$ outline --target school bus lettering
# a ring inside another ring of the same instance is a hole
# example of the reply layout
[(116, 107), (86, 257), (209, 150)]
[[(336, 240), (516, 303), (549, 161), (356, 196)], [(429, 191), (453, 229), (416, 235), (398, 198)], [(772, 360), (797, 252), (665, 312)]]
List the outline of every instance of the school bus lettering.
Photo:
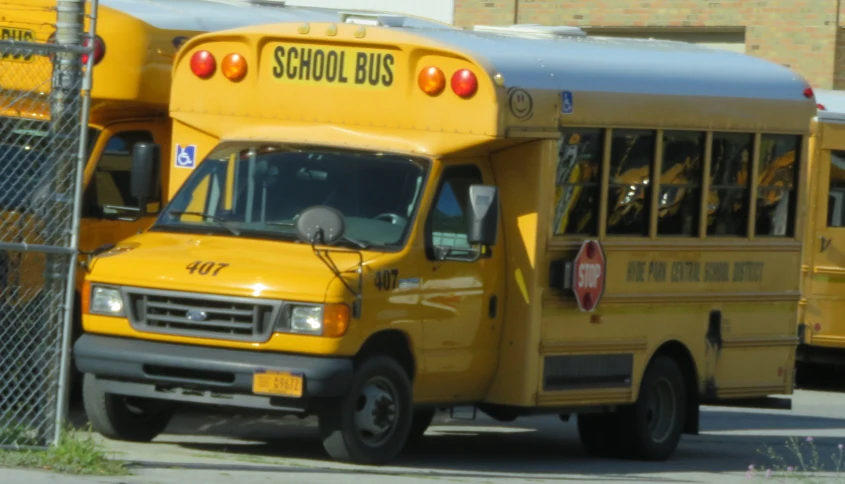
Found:
[(763, 262), (734, 262), (734, 271), (733, 282), (758, 282), (762, 281), (763, 269)]
[(387, 269), (375, 273), (375, 285), (378, 290), (383, 291), (391, 290), (396, 288), (398, 284), (398, 277), (399, 273), (397, 269)]
[(394, 74), (395, 58), (394, 54), (380, 51), (338, 48), (320, 48), (277, 45), (274, 50), (274, 64), (272, 70), (274, 78), (285, 81), (351, 85), (380, 88), (388, 88), (392, 86), (395, 78)]
[(669, 263), (662, 261), (630, 261), (628, 264), (626, 281), (635, 283), (658, 282), (666, 282), (667, 264), (670, 264), (670, 282), (707, 282), (716, 283), (761, 282), (764, 262), (751, 262), (739, 261), (733, 263), (726, 261), (690, 262), (675, 262)]
[(195, 261), (187, 265), (186, 270), (191, 274), (197, 274), (203, 276), (210, 275), (215, 278), (221, 270), (229, 266), (231, 264), (209, 261)]
[[(5, 41), (30, 42), (35, 42), (35, 36), (34, 32), (30, 30), (6, 27), (2, 27), (0, 30), (0, 40)], [(3, 52), (0, 56), (0, 61), (29, 62), (33, 60), (33, 56), (31, 53), (13, 52)]]

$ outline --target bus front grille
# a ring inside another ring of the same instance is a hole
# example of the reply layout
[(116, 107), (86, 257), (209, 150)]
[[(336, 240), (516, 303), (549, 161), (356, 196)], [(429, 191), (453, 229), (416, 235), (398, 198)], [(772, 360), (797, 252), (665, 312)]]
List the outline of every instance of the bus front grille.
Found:
[(281, 302), (255, 299), (149, 290), (127, 289), (131, 325), (138, 331), (194, 337), (255, 342), (263, 342), (269, 340), (280, 314)]

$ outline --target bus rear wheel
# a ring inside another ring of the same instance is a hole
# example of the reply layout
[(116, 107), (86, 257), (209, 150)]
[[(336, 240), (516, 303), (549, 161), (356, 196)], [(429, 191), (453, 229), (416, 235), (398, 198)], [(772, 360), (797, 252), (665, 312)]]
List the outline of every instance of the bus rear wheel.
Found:
[(649, 365), (643, 377), (637, 402), (621, 410), (621, 416), (623, 423), (623, 439), (625, 440), (626, 454), (635, 459), (651, 461), (665, 461), (675, 452), (681, 438), (686, 416), (686, 390), (683, 375), (677, 363), (670, 357), (658, 356)]

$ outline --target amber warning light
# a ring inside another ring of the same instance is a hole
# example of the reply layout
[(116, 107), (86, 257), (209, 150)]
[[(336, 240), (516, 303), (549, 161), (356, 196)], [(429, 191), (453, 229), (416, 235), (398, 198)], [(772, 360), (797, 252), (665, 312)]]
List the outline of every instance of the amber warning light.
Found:
[(241, 55), (236, 53), (229, 53), (223, 60), (221, 66), (221, 71), (226, 78), (233, 81), (238, 81), (244, 78), (247, 72), (247, 66), (245, 58)]
[[(428, 66), (421, 70), (418, 76), (418, 85), (421, 90), (427, 94), (435, 97), (444, 91), (446, 84), (446, 77), (444, 73), (440, 68), (433, 66)], [(478, 80), (475, 74), (469, 69), (460, 69), (452, 74), (450, 84), (453, 92), (460, 97), (464, 99), (469, 99), (477, 92), (478, 86)]]

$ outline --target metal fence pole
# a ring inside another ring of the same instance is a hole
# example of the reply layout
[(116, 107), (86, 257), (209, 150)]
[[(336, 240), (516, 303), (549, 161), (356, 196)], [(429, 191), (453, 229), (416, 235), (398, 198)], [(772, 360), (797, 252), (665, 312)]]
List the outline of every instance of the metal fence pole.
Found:
[[(73, 185), (73, 200), (75, 201), (71, 224), (70, 244), (73, 254), (68, 266), (61, 341), (60, 366), (56, 419), (56, 434), (54, 444), (58, 444), (61, 438), (62, 426), (67, 417), (70, 388), (71, 343), (75, 312), (74, 304), (78, 246), (81, 214), (83, 177), (87, 159), (88, 129), (94, 60), (93, 48), (96, 31), (98, 0), (91, 0), (90, 17), (88, 39), (92, 52), (88, 55), (81, 85), (81, 110), (79, 123), (78, 148), (75, 177)], [(85, 0), (80, 1), (83, 10)]]
[[(55, 57), (51, 94), (51, 126), (54, 161), (52, 168), (55, 201), (53, 214), (47, 216), (56, 219), (66, 218), (69, 207), (74, 215), (77, 211), (76, 196), (77, 189), (68, 181), (77, 180), (80, 176), (73, 176), (75, 168), (79, 163), (78, 156), (76, 161), (69, 156), (73, 151), (73, 143), (80, 143), (77, 151), (86, 149), (79, 139), (81, 102), (81, 59), (78, 53), (58, 52)], [(53, 442), (56, 446), (61, 439), (62, 428), (67, 410), (67, 389), (69, 330), (72, 320), (75, 259), (76, 250), (70, 256), (47, 255), (45, 271), (45, 285), (49, 294), (57, 295), (64, 289), (63, 313), (57, 314), (57, 308), (51, 308), (50, 318), (63, 320), (59, 355), (60, 360)], [(56, 0), (57, 17), (55, 39), (57, 45), (81, 45), (84, 29), (85, 0)], [(76, 249), (75, 235), (77, 231), (75, 226), (67, 234), (56, 233), (58, 240), (50, 241), (54, 245), (63, 245)], [(94, 55), (88, 55), (88, 63)]]

